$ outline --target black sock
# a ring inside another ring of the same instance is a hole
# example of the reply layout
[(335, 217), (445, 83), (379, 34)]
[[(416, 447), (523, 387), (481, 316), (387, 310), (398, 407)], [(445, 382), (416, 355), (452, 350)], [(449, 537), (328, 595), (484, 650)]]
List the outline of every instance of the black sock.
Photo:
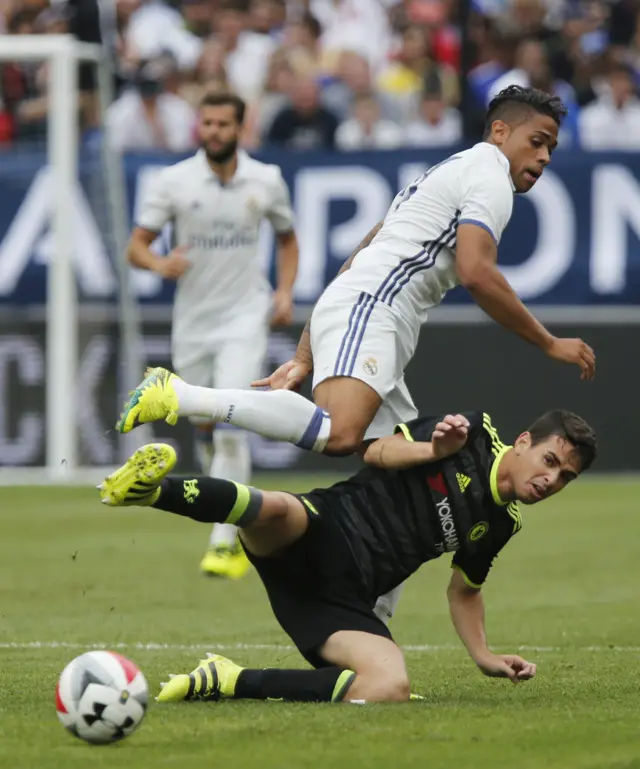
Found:
[(240, 527), (246, 527), (256, 520), (262, 505), (262, 494), (259, 490), (231, 481), (204, 476), (194, 477), (166, 477), (161, 484), (161, 495), (152, 507), (188, 517), (201, 522), (234, 524)]
[(240, 673), (235, 687), (234, 698), (265, 699), (283, 700), (294, 702), (341, 702), (356, 675), (353, 671), (331, 667), (314, 670), (276, 669), (245, 669)]

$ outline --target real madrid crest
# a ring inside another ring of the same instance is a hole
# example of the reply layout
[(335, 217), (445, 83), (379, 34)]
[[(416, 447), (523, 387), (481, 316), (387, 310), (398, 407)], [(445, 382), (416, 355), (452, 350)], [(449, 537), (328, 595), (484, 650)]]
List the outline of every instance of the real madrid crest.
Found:
[(373, 377), (377, 375), (378, 371), (378, 364), (376, 359), (372, 357), (368, 357), (363, 363), (363, 368), (366, 374)]

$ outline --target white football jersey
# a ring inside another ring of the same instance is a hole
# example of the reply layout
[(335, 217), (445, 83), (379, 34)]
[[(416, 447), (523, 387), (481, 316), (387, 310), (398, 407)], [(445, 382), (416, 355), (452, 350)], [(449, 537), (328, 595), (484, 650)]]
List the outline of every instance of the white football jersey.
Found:
[(136, 222), (139, 227), (158, 232), (169, 222), (173, 222), (175, 246), (187, 246), (187, 257), (193, 264), (178, 281), (173, 310), (173, 345), (195, 347), (206, 343), (225, 319), (263, 307), (270, 292), (269, 283), (262, 270), (258, 251), (259, 231), (262, 220), (266, 218), (279, 233), (292, 231), (294, 224), (288, 189), (278, 166), (261, 163), (239, 150), (237, 171), (228, 183), (222, 184), (209, 165), (202, 149), (194, 156), (162, 170), (152, 184), (151, 193), (144, 202)]
[(457, 227), (463, 223), (473, 223), (487, 230), (498, 244), (512, 213), (514, 188), (507, 159), (496, 146), (482, 142), (445, 160), (430, 169), (396, 196), (386, 216), (382, 227), (370, 245), (357, 255), (350, 268), (336, 279), (335, 284), (368, 293), (398, 312), (413, 325), (426, 321), (426, 311), (440, 303), (447, 292), (458, 283), (455, 267), (455, 259)]

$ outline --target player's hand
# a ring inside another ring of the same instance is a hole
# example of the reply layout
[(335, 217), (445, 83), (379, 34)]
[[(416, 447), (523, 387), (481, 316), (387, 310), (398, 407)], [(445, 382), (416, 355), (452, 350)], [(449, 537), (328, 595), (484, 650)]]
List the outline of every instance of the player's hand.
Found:
[(271, 319), (271, 326), (291, 325), (293, 319), (293, 299), (290, 291), (278, 290), (273, 294), (273, 309)]
[(187, 246), (178, 246), (165, 257), (159, 257), (156, 268), (156, 272), (161, 275), (164, 279), (176, 281), (191, 267), (192, 263), (186, 256), (187, 250)]
[(281, 389), (297, 391), (303, 382), (312, 370), (312, 366), (306, 362), (298, 360), (294, 358), (281, 366), (269, 376), (263, 379), (252, 382), (252, 387), (268, 387), (273, 390)]
[(441, 422), (437, 423), (431, 437), (431, 441), (435, 459), (442, 459), (455, 453), (462, 449), (467, 441), (469, 424), (468, 420), (463, 415), (447, 415)]
[(546, 351), (548, 356), (556, 360), (577, 365), (581, 368), (581, 380), (592, 380), (595, 375), (595, 354), (592, 348), (581, 339), (561, 338), (555, 337)]
[(477, 663), (484, 674), (490, 677), (494, 677), (509, 678), (513, 683), (517, 683), (534, 678), (537, 671), (536, 665), (517, 655), (491, 655), (487, 658)]

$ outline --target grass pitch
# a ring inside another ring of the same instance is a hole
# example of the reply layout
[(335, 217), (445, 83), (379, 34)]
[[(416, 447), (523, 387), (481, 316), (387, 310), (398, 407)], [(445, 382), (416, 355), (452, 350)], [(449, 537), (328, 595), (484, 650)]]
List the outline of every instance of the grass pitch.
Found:
[[(88, 746), (66, 733), (56, 719), (53, 692), (61, 668), (88, 645), (119, 649), (141, 666), (154, 695), (167, 672), (189, 671), (204, 651), (218, 649), (245, 666), (304, 666), (271, 615), (264, 592), (254, 572), (238, 583), (211, 582), (198, 574), (198, 564), (208, 538), (208, 527), (155, 511), (105, 510), (92, 489), (2, 488), (0, 496), (0, 768), (15, 769), (113, 767), (129, 769), (227, 767), (231, 769), (340, 769), (344, 768), (427, 769), (640, 769), (640, 614), (639, 610), (640, 484), (584, 480), (557, 499), (524, 511), (524, 528), (497, 561), (485, 591), (489, 639), (496, 650), (517, 651), (540, 665), (537, 679), (518, 686), (480, 676), (459, 645), (448, 619), (445, 591), (449, 568), (444, 559), (424, 567), (409, 583), (392, 626), (398, 643), (405, 645), (414, 690), (427, 696), (427, 702), (390, 706), (316, 705), (240, 702), (208, 704), (151, 705), (140, 730), (129, 739), (114, 746)], [(317, 484), (317, 479), (278, 480), (278, 486), (302, 491)]]

